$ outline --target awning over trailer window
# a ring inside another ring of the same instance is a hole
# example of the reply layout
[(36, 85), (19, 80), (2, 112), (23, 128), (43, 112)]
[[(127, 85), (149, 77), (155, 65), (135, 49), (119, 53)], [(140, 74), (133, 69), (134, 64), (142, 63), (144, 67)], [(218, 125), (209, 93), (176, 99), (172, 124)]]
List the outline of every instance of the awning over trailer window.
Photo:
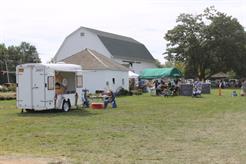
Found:
[(81, 67), (80, 65), (70, 64), (43, 64), (50, 68), (56, 70), (54, 71), (69, 72), (74, 72), (81, 71)]

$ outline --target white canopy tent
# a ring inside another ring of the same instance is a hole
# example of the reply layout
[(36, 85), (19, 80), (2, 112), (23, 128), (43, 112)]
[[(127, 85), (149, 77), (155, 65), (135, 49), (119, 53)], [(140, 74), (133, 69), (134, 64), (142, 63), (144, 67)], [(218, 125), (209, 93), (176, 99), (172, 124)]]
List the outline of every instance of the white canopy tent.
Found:
[(139, 76), (139, 75), (131, 71), (128, 71), (128, 77), (131, 78), (138, 78)]
[(129, 85), (129, 89), (132, 90), (136, 89), (138, 86), (139, 81), (138, 80), (139, 75), (131, 71), (128, 71)]

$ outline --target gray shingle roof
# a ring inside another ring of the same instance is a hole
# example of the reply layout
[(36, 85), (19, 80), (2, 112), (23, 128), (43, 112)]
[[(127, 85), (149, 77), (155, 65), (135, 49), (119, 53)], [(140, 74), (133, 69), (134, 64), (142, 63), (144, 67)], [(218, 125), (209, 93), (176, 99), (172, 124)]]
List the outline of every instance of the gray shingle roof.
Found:
[(84, 50), (69, 57), (65, 59), (63, 59), (63, 62), (71, 64), (74, 64), (81, 65), (83, 70), (104, 70), (123, 71), (129, 71), (129, 69), (123, 66), (112, 59), (109, 58), (93, 50), (87, 49)]
[(109, 38), (114, 38), (116, 39), (130, 42), (137, 43), (141, 44), (141, 43), (137, 41), (132, 38), (120, 35), (107, 32), (101, 31), (95, 29), (84, 27), (80, 27), (83, 28), (93, 33), (94, 33), (99, 36), (103, 36)]
[(228, 75), (222, 72), (219, 72), (219, 73), (212, 75), (211, 78), (228, 78)]
[(110, 33), (97, 30), (89, 28), (83, 27), (82, 27), (93, 33), (95, 33), (99, 38), (113, 57), (118, 58), (129, 60), (138, 60), (143, 61), (154, 62), (155, 61), (153, 57), (145, 46), (141, 43), (129, 37), (127, 37)]

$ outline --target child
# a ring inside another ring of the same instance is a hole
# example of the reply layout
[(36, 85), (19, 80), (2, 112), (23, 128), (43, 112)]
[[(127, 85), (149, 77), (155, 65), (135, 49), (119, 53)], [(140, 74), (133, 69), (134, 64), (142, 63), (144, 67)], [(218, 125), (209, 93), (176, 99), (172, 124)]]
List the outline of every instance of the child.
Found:
[(237, 92), (234, 90), (231, 95), (233, 97), (237, 96)]

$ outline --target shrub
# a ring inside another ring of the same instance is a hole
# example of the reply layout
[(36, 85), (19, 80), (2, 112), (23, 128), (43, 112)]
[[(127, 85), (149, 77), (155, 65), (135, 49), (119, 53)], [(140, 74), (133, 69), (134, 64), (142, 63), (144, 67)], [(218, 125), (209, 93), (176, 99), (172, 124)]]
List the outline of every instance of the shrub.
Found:
[(7, 88), (10, 90), (8, 91), (16, 92), (16, 86), (11, 86)]
[(132, 90), (132, 93), (135, 95), (142, 95), (143, 92), (142, 89), (138, 89), (136, 90)]
[(10, 90), (6, 87), (2, 87), (1, 89), (0, 87), (0, 92), (8, 92)]
[(131, 96), (132, 94), (132, 92), (128, 92), (130, 91), (124, 89), (124, 88), (121, 87), (117, 89), (115, 94), (117, 95), (115, 96)]
[(17, 98), (14, 96), (0, 96), (0, 100), (12, 100)]

